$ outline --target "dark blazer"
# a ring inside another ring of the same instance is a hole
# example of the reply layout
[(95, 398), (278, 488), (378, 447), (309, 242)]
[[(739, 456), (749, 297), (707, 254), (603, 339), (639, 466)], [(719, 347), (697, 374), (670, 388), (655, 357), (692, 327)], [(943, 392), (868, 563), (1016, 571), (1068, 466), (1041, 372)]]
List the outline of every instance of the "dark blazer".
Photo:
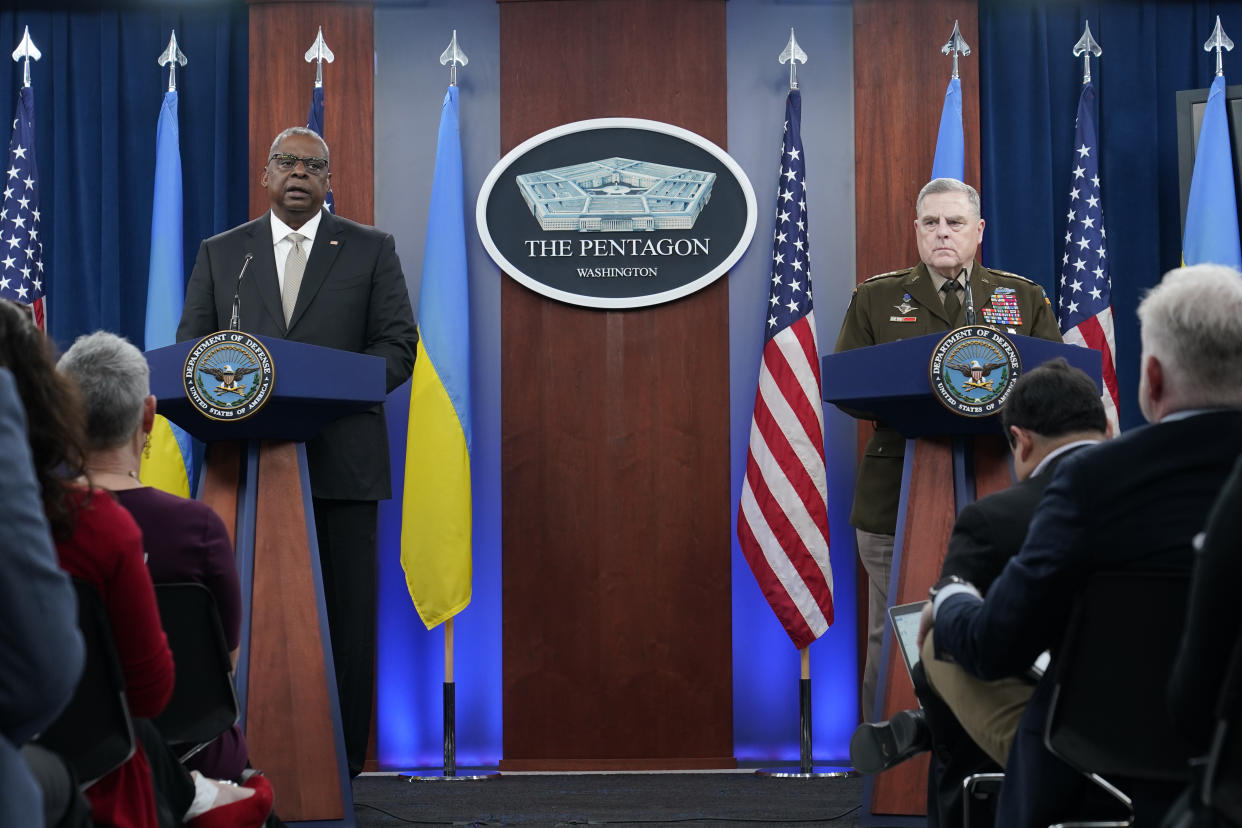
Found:
[[(196, 338), (228, 327), (237, 275), (248, 252), (254, 256), (240, 287), (240, 328), (249, 333), (378, 356), (387, 361), (386, 383), (388, 392), (410, 378), (418, 339), (406, 285), (391, 234), (324, 212), (308, 260), (298, 300), (287, 329), (284, 320), (271, 233), (270, 213), (202, 242), (186, 291), (186, 298), (177, 332), (178, 341)], [(376, 500), (391, 497), (387, 429), (381, 405), (368, 411), (350, 415), (331, 423), (306, 446), (313, 496), (329, 499)]]
[(1002, 490), (970, 503), (958, 514), (948, 544), (946, 557), (942, 566), (941, 577), (955, 575), (969, 582), (985, 594), (1010, 559), (1020, 550), (1035, 510), (1056, 469), (1064, 458), (1080, 450), (1076, 448), (1054, 458), (1039, 473)]
[(1195, 755), (1207, 754), (1218, 715), (1217, 702), (1225, 683), (1231, 655), (1242, 641), (1242, 619), (1237, 610), (1237, 589), (1242, 579), (1242, 464), (1240, 458), (1211, 511), (1206, 527), (1203, 547), (1195, 564), (1186, 623), (1179, 655), (1174, 664), (1168, 687), (1170, 711)]
[[(948, 543), (948, 551), (940, 573), (942, 578), (954, 574), (968, 581), (985, 593), (1009, 560), (1020, 550), (1033, 514), (1056, 468), (1063, 459), (1081, 449), (1075, 448), (1054, 458), (1036, 475), (971, 503), (959, 513)], [(920, 664), (912, 671), (915, 689), (932, 735), (933, 760), (930, 766), (929, 825), (956, 826), (962, 823), (962, 782), (970, 774), (1000, 770), (963, 729), (954, 714), (930, 687)]]
[[(1242, 411), (1221, 410), (1140, 428), (1062, 460), (1039, 505), (1020, 553), (1008, 563), (982, 602), (968, 595), (954, 595), (944, 601), (937, 614), (934, 635), (939, 656), (951, 657), (976, 676), (987, 679), (1021, 673), (1043, 649), (1056, 650), (1081, 587), (1093, 572), (1128, 568), (1188, 570), (1192, 561), (1191, 539), (1202, 529), (1209, 508), (1242, 451)], [(1045, 750), (1042, 739), (1052, 685), (1050, 672), (1038, 686), (1020, 723), (1008, 764), (997, 823), (1009, 826), (1044, 825), (1069, 815), (1065, 809), (1074, 807), (1083, 779)], [(1153, 681), (1166, 674), (1171, 665), (1152, 665)]]

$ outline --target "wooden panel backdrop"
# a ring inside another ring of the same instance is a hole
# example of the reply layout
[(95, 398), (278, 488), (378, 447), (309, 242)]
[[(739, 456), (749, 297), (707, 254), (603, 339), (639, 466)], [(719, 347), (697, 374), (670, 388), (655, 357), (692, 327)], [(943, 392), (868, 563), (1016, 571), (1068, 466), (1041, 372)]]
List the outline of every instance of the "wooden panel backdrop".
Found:
[[(506, 277), (502, 289), (503, 684), (505, 769), (662, 768), (733, 766), (728, 393), (728, 296), (725, 278), (695, 295), (654, 308), (613, 312), (578, 308), (544, 298)], [(725, 3), (721, 0), (563, 0), (559, 2), (501, 2), (501, 152), (545, 129), (591, 117), (628, 116), (666, 121), (726, 145)]]
[(324, 64), (325, 116), (325, 139), (330, 149), (335, 213), (368, 225), (374, 221), (373, 79), (374, 75), (373, 9), (370, 3), (326, 3), (279, 0), (250, 0), (249, 125), (252, 190), (250, 200), (251, 217), (257, 217), (269, 208), (268, 196), (258, 183), (267, 160), (272, 139), (287, 126), (306, 126), (315, 75), (314, 65), (303, 60), (320, 26), (336, 61)]
[[(370, 2), (293, 2), (289, 0), (249, 0), (249, 83), (250, 217), (257, 217), (269, 208), (268, 195), (259, 183), (273, 137), (288, 126), (306, 126), (315, 77), (315, 66), (303, 59), (321, 26), (336, 60), (324, 64), (325, 118), (324, 137), (330, 148), (333, 195), (337, 215), (367, 224), (374, 222), (373, 84), (374, 72), (373, 8)], [(365, 769), (374, 771), (374, 723)]]
[[(880, 273), (918, 263), (913, 223), (915, 196), (930, 176), (946, 86), (951, 75), (952, 59), (940, 53), (940, 47), (949, 39), (956, 19), (971, 50), (979, 49), (977, 0), (855, 0), (853, 4), (855, 65), (856, 253), (859, 280)], [(871, 809), (874, 813), (921, 814), (925, 812), (927, 759), (910, 761), (876, 778)], [(978, 188), (980, 179), (979, 98), (978, 55), (958, 59), (962, 88), (967, 182)], [(898, 691), (885, 699), (884, 716), (915, 702), (902, 668), (897, 678)], [(925, 548), (943, 550), (952, 524), (946, 521), (938, 538), (925, 538)], [(865, 597), (859, 597), (863, 646), (865, 651)], [(860, 425), (860, 448), (869, 438), (873, 427), (866, 423)], [(866, 596), (865, 575), (860, 569), (860, 596)]]

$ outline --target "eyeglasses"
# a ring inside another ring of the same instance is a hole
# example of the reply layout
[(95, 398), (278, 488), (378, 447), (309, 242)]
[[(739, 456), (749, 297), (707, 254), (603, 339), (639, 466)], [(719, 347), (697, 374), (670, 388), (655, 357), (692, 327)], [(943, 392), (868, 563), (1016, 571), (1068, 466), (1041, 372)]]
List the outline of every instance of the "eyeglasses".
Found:
[(308, 174), (316, 176), (323, 174), (328, 168), (328, 159), (316, 157), (305, 157), (284, 153), (279, 153), (271, 156), (268, 162), (274, 162), (277, 169), (283, 172), (289, 172), (295, 169), (298, 162), (302, 163), (305, 170)]

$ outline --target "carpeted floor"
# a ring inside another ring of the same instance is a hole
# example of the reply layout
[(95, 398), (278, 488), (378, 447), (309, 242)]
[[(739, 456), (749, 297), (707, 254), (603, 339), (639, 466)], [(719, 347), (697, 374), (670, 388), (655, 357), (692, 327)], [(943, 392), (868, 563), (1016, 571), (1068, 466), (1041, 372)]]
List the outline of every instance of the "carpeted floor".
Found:
[(643, 826), (661, 825), (797, 826), (857, 826), (862, 790), (862, 778), (791, 779), (758, 777), (751, 773), (661, 773), (651, 774), (507, 775), (484, 781), (412, 782), (397, 776), (362, 776), (354, 782), (355, 811), (359, 828), (421, 824), (477, 826), (567, 826), (578, 825)]

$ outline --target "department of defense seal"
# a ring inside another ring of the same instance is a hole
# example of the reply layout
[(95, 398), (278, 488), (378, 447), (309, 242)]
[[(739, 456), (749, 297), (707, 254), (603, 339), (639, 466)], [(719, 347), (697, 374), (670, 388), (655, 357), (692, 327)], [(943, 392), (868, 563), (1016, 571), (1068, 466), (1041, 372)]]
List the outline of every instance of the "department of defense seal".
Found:
[(208, 335), (195, 344), (187, 356), (183, 376), (187, 397), (206, 418), (219, 421), (241, 420), (254, 414), (269, 400), (274, 383), (274, 369), (270, 354), (261, 341), (243, 332), (227, 330)]
[(1014, 380), (1021, 374), (1021, 361), (1017, 349), (1005, 335), (990, 328), (968, 326), (951, 331), (933, 350), (929, 367), (930, 383), (935, 396), (946, 407), (962, 416), (976, 418), (991, 416), (999, 412), (1010, 394)]

